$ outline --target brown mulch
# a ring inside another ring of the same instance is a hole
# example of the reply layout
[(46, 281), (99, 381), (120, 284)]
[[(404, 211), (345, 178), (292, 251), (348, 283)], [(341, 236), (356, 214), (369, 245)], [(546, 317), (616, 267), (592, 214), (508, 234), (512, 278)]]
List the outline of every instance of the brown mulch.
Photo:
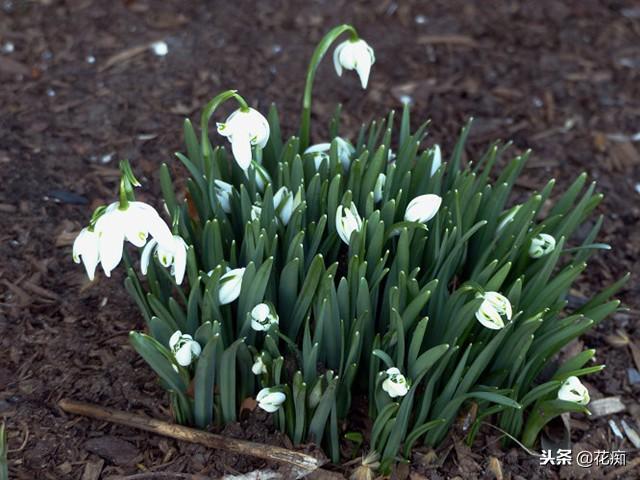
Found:
[[(127, 343), (128, 331), (142, 326), (140, 315), (122, 288), (120, 274), (88, 284), (82, 268), (72, 263), (69, 249), (74, 235), (86, 221), (93, 207), (115, 199), (117, 158), (129, 158), (143, 178), (146, 199), (158, 190), (157, 168), (166, 161), (180, 174), (171, 154), (181, 148), (181, 121), (186, 116), (196, 119), (201, 105), (222, 89), (237, 88), (263, 112), (275, 100), (284, 116), (283, 129), (294, 133), (306, 65), (315, 43), (330, 26), (351, 21), (377, 51), (368, 91), (362, 91), (354, 74), (337, 79), (329, 57), (321, 67), (315, 92), (315, 116), (324, 125), (337, 102), (343, 102), (343, 131), (353, 137), (362, 121), (382, 116), (410, 96), (416, 118), (432, 118), (429, 142), (438, 142), (449, 152), (461, 125), (470, 115), (477, 119), (466, 154), (471, 159), (495, 138), (513, 139), (515, 153), (531, 147), (535, 154), (518, 186), (525, 190), (538, 189), (555, 177), (561, 190), (581, 171), (586, 171), (606, 196), (599, 212), (607, 216), (600, 240), (612, 244), (612, 252), (597, 254), (573, 295), (580, 299), (629, 271), (640, 274), (640, 7), (636, 1), (550, 0), (527, 2), (447, 0), (295, 2), (291, 0), (251, 2), (44, 0), (0, 0), (0, 408), (9, 430), (9, 470), (12, 479), (103, 479), (146, 472), (180, 472), (213, 477), (265, 467), (262, 463), (164, 439), (123, 427), (65, 415), (55, 404), (65, 396), (166, 419), (169, 406), (153, 375)], [(629, 442), (615, 437), (606, 420), (625, 421), (640, 432), (640, 383), (631, 383), (628, 368), (640, 369), (639, 282), (633, 278), (620, 297), (631, 310), (616, 315), (580, 341), (598, 349), (598, 360), (608, 368), (588, 379), (593, 398), (621, 396), (626, 412), (597, 419), (574, 418), (573, 440), (581, 450), (626, 450), (628, 464), (639, 455)], [(454, 436), (434, 455), (419, 451), (414, 455), (410, 478), (606, 478), (639, 478), (638, 472), (542, 466), (517, 448), (501, 449), (497, 432), (487, 428), (470, 451)], [(288, 441), (260, 418), (251, 416), (238, 425), (226, 427), (224, 434), (287, 446)], [(170, 50), (165, 57), (154, 55), (146, 45), (163, 39)], [(326, 131), (318, 126), (316, 139)]]

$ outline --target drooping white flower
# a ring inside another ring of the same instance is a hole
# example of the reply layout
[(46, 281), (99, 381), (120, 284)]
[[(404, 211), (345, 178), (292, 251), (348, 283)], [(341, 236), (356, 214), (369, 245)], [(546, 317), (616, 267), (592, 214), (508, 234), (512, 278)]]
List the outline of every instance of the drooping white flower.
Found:
[(572, 402), (582, 405), (586, 405), (589, 403), (590, 399), (589, 393), (587, 389), (576, 376), (569, 376), (563, 383), (561, 387), (558, 391), (557, 398), (560, 400)]
[(409, 203), (406, 209), (404, 217), (406, 221), (425, 223), (432, 219), (437, 213), (442, 203), (442, 199), (440, 196), (433, 194), (425, 194), (414, 198)]
[(275, 390), (271, 388), (264, 388), (259, 391), (256, 398), (259, 407), (269, 413), (275, 413), (286, 400), (286, 396), (283, 392)]
[(556, 245), (556, 241), (554, 237), (548, 234), (540, 233), (531, 240), (531, 244), (529, 248), (529, 255), (533, 258), (539, 258), (547, 255), (551, 253), (555, 249)]
[[(330, 157), (329, 154), (331, 147), (331, 143), (321, 143), (310, 146), (304, 151), (304, 155), (313, 159), (316, 170), (318, 170), (325, 160), (329, 162)], [(351, 162), (351, 158), (355, 152), (355, 149), (349, 141), (341, 137), (335, 137), (337, 152), (337, 156), (344, 170), (349, 170)]]
[(130, 201), (125, 209), (120, 208), (119, 202), (113, 203), (106, 208), (105, 212), (96, 222), (94, 230), (98, 237), (99, 256), (101, 264), (106, 276), (110, 277), (111, 271), (121, 262), (125, 239), (139, 248), (145, 245), (149, 234), (161, 244), (172, 245), (172, 235), (169, 228), (154, 208), (144, 202)]
[(231, 143), (233, 156), (240, 167), (246, 171), (250, 166), (252, 157), (251, 146), (257, 146), (263, 149), (269, 139), (270, 129), (267, 119), (259, 112), (251, 107), (245, 111), (238, 109), (229, 116), (224, 123), (218, 123), (218, 133), (223, 136), (227, 137)]
[(398, 368), (393, 367), (386, 370), (387, 377), (382, 384), (382, 389), (392, 398), (405, 396), (409, 392), (410, 384)]
[(231, 200), (233, 189), (233, 185), (230, 184), (221, 180), (216, 179), (214, 182), (214, 192), (218, 201), (222, 208), (225, 213), (231, 213)]
[(432, 165), (431, 169), (430, 176), (433, 177), (442, 164), (442, 158), (440, 146), (436, 143), (433, 148), (433, 156)]
[(177, 286), (181, 284), (183, 280), (186, 268), (188, 247), (185, 241), (179, 235), (172, 235), (172, 241), (168, 244), (161, 244), (155, 239), (150, 240), (144, 248), (141, 257), (141, 271), (143, 275), (147, 274), (149, 264), (152, 253), (155, 251), (160, 262), (165, 268), (171, 267), (171, 273), (174, 275)]
[(482, 295), (483, 301), (475, 315), (478, 321), (487, 328), (497, 330), (504, 328), (505, 325), (503, 317), (506, 317), (507, 320), (511, 320), (512, 316), (512, 308), (509, 299), (497, 292), (489, 291), (491, 292), (486, 292)]
[(179, 330), (172, 334), (169, 341), (169, 346), (176, 359), (177, 363), (182, 366), (185, 367), (189, 366), (195, 358), (199, 357), (201, 352), (201, 348), (198, 342), (194, 340), (192, 336), (188, 334), (184, 334)]
[(245, 272), (245, 268), (237, 268), (235, 269), (231, 269), (221, 276), (220, 281), (220, 286), (218, 295), (219, 297), (219, 304), (222, 305), (228, 304), (236, 300), (239, 296), (241, 292), (241, 288), (243, 277)]
[(343, 207), (342, 205), (338, 206), (336, 213), (336, 230), (343, 242), (349, 245), (351, 234), (355, 231), (359, 231), (362, 227), (363, 223), (361, 218), (354, 203), (352, 201), (349, 209)]
[(342, 75), (343, 68), (347, 70), (356, 70), (359, 76), (363, 90), (367, 88), (371, 67), (375, 62), (375, 55), (373, 49), (362, 39), (357, 40), (348, 40), (343, 42), (336, 47), (333, 56), (335, 70), (339, 77)]
[(279, 321), (279, 317), (272, 306), (266, 303), (261, 303), (252, 308), (250, 313), (252, 321), (251, 322), (251, 328), (256, 331), (268, 331), (272, 325), (278, 325)]
[(79, 263), (82, 261), (89, 279), (93, 281), (95, 274), (95, 270), (100, 259), (99, 254), (99, 245), (98, 236), (95, 231), (85, 227), (80, 232), (74, 241), (72, 255), (75, 263)]
[(295, 196), (293, 194), (287, 187), (283, 186), (273, 195), (273, 202), (276, 213), (284, 225), (288, 225), (294, 210), (302, 203), (301, 192), (299, 189)]
[(384, 187), (386, 182), (386, 176), (384, 173), (380, 173), (377, 178), (374, 188), (373, 192), (374, 196), (374, 203), (377, 203), (382, 200), (383, 192)]
[(268, 372), (267, 367), (263, 360), (261, 355), (259, 355), (255, 357), (254, 362), (251, 369), (254, 374), (254, 375), (258, 375), (265, 374)]

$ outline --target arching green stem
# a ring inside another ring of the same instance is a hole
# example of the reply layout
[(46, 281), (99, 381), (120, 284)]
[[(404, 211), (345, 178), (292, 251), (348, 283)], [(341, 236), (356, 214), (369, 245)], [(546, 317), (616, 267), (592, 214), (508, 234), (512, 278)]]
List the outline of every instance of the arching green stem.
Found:
[(352, 25), (344, 24), (334, 28), (325, 35), (316, 48), (311, 58), (307, 73), (302, 105), (302, 114), (300, 130), (300, 152), (303, 152), (309, 145), (312, 92), (313, 85), (317, 69), (324, 56), (337, 38), (345, 32), (350, 32), (352, 41), (358, 40), (358, 33)]
[(215, 111), (221, 104), (230, 99), (233, 98), (239, 103), (241, 111), (245, 112), (249, 110), (248, 104), (246, 102), (243, 97), (237, 94), (237, 90), (228, 90), (219, 94), (206, 104), (201, 115), (201, 146), (204, 159), (211, 157), (211, 146), (208, 134), (208, 127), (210, 119)]
[(121, 174), (119, 198), (119, 208), (122, 210), (127, 210), (129, 201), (133, 201), (135, 199), (133, 191), (133, 188), (141, 185), (135, 176), (128, 160), (120, 160), (119, 166)]

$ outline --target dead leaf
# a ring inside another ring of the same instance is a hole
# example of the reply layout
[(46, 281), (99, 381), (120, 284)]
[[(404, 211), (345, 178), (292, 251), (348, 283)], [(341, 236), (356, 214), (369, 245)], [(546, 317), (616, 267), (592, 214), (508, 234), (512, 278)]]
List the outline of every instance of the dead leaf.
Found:
[(633, 341), (629, 341), (629, 348), (633, 359), (637, 370), (640, 371), (640, 347), (638, 347)]
[(492, 456), (489, 459), (488, 465), (488, 469), (493, 475), (496, 480), (503, 480), (503, 474), (502, 470), (501, 463), (496, 457)]
[(241, 416), (244, 410), (250, 411), (251, 412), (255, 410), (257, 406), (257, 403), (255, 399), (251, 397), (246, 397), (242, 402), (240, 408), (240, 412)]
[(593, 418), (610, 415), (624, 411), (626, 409), (625, 405), (621, 401), (620, 397), (615, 396), (613, 397), (608, 397), (595, 400), (590, 402), (588, 407), (592, 414)]
[(98, 480), (102, 471), (104, 464), (104, 460), (100, 459), (92, 462), (87, 462), (82, 476), (80, 480)]

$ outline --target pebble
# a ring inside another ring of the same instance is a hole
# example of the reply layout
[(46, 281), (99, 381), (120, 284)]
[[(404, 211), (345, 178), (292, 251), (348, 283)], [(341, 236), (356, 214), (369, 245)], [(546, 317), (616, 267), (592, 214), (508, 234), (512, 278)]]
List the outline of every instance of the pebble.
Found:
[(168, 46), (166, 42), (162, 41), (158, 41), (151, 44), (151, 48), (155, 55), (160, 56), (164, 56), (168, 54)]
[(633, 368), (627, 368), (628, 379), (630, 384), (636, 384), (640, 383), (640, 373), (637, 369)]
[(14, 52), (15, 48), (15, 46), (12, 42), (8, 41), (4, 43), (2, 47), (2, 52), (5, 53), (10, 53)]

